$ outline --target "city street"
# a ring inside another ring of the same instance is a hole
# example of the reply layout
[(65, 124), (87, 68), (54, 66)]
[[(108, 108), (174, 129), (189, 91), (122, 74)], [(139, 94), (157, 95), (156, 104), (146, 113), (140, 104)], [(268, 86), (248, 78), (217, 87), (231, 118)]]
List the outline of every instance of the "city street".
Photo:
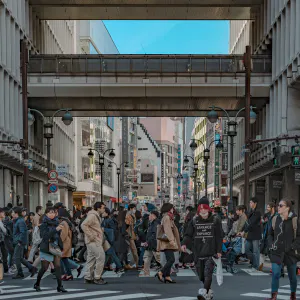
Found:
[[(42, 292), (38, 293), (33, 290), (34, 279), (26, 276), (24, 280), (12, 280), (10, 276), (5, 276), (3, 286), (4, 294), (0, 295), (0, 299), (23, 299), (46, 300), (75, 299), (81, 300), (86, 299), (114, 300), (129, 299), (180, 300), (192, 300), (196, 298), (199, 287), (199, 281), (193, 270), (188, 269), (186, 270), (180, 270), (177, 276), (172, 275), (173, 279), (177, 280), (177, 284), (167, 284), (161, 283), (155, 278), (138, 278), (138, 271), (131, 271), (127, 272), (121, 276), (117, 275), (113, 272), (106, 272), (103, 276), (108, 283), (106, 286), (89, 285), (85, 284), (83, 278), (75, 279), (73, 281), (65, 282), (64, 287), (70, 292), (67, 294), (60, 294), (56, 292), (56, 282), (50, 273), (46, 273), (41, 285)], [(250, 273), (249, 268), (245, 265), (241, 265), (237, 274), (232, 275), (225, 272), (223, 285), (219, 288), (214, 278), (213, 289), (215, 293), (214, 299), (220, 300), (247, 299), (264, 299), (270, 296), (270, 292), (271, 276), (266, 267), (263, 273)], [(278, 299), (289, 300), (289, 283), (286, 275), (281, 281)], [(154, 271), (150, 272), (154, 275)], [(77, 273), (75, 269), (74, 274)]]

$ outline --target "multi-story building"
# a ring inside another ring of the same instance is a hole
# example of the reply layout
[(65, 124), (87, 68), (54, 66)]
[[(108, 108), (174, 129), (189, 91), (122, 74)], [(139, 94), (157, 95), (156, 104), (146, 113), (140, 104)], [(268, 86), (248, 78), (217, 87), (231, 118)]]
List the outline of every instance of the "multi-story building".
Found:
[[(116, 156), (114, 160), (116, 163), (120, 163), (120, 128), (121, 126), (119, 118), (109, 117), (99, 117), (87, 118), (80, 117), (75, 119), (76, 133), (75, 141), (76, 157), (76, 174), (77, 190), (73, 194), (74, 204), (78, 206), (90, 206), (96, 201), (101, 200), (100, 175), (100, 170), (97, 152), (91, 161), (87, 155), (89, 147), (98, 150), (102, 153), (106, 150), (112, 148), (116, 148)], [(77, 22), (79, 28), (80, 54), (115, 54), (119, 53), (110, 35), (102, 21), (93, 21), (81, 20)], [(111, 202), (116, 200), (117, 190), (117, 181), (115, 168), (108, 168), (109, 159), (105, 157), (105, 164), (103, 170), (103, 198), (107, 205), (111, 207)]]
[[(1, 140), (19, 140), (23, 138), (23, 110), (21, 88), (21, 76), (20, 43), (22, 39), (26, 41), (31, 53), (53, 54), (76, 53), (77, 45), (76, 38), (77, 27), (75, 21), (50, 21), (40, 20), (29, 6), (29, 1), (4, 0), (0, 2), (0, 130)], [(60, 164), (69, 165), (68, 172), (64, 177), (59, 179), (60, 193), (57, 198), (69, 205), (72, 203), (72, 191), (75, 187), (74, 173), (75, 169), (74, 158), (74, 123), (66, 127), (59, 118), (54, 118), (53, 123), (54, 138), (52, 142), (51, 153), (51, 165), (53, 169)], [(48, 198), (47, 189), (46, 149), (43, 134), (43, 119), (35, 114), (35, 122), (29, 129), (29, 158), (33, 163), (33, 168), (29, 174), (29, 187), (30, 209), (39, 204), (44, 205)], [(0, 191), (1, 195), (0, 206), (3, 206), (10, 202), (16, 205), (17, 195), (21, 197), (20, 202), (22, 202), (23, 190), (23, 181), (22, 177), (24, 165), (21, 150), (7, 144), (0, 144), (1, 155), (0, 166)]]
[(152, 137), (157, 143), (161, 149), (163, 154), (163, 161), (161, 162), (163, 166), (165, 177), (162, 173), (163, 180), (161, 188), (162, 189), (162, 193), (161, 197), (167, 201), (171, 199), (173, 201), (175, 194), (178, 198), (178, 182), (177, 178), (178, 170), (178, 150), (180, 145), (179, 141), (182, 141), (183, 137), (182, 133), (183, 131), (181, 120), (173, 120), (168, 117), (148, 117), (146, 118), (140, 118), (140, 123), (144, 125), (147, 130)]
[[(284, 1), (272, 1), (264, 0), (262, 5), (253, 12), (254, 21), (232, 21), (230, 28), (230, 53), (235, 54), (244, 53), (246, 45), (251, 45), (252, 52), (258, 54), (272, 54), (272, 81), (269, 98), (256, 110), (257, 120), (255, 124), (251, 126), (251, 139), (275, 138), (285, 135), (293, 136), (299, 134), (300, 126), (299, 120), (300, 110), (299, 102), (300, 92), (292, 85), (299, 79), (300, 27), (300, 1), (296, 0)], [(251, 152), (250, 181), (251, 186), (250, 191), (251, 195), (255, 195), (259, 198), (261, 210), (268, 201), (278, 202), (282, 197), (289, 197), (295, 200), (297, 210), (299, 211), (300, 188), (295, 179), (295, 169), (290, 167), (290, 149), (296, 140), (284, 140), (278, 143), (282, 148), (277, 148), (281, 153), (281, 164), (277, 168), (273, 168), (273, 150), (278, 145), (276, 141), (260, 143), (260, 146), (253, 147)], [(239, 201), (243, 202), (244, 187), (243, 182), (244, 175), (242, 150), (245, 143), (244, 133), (245, 129), (244, 119), (240, 118), (238, 122), (238, 135), (235, 140), (234, 155), (234, 188), (239, 196)]]

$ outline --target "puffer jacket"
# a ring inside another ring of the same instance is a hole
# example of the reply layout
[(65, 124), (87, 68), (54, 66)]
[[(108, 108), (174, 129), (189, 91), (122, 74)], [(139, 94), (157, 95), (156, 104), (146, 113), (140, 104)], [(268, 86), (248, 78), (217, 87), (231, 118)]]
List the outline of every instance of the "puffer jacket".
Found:
[(292, 219), (297, 217), (292, 211), (289, 215), (287, 220), (284, 220), (279, 216), (276, 217), (275, 227), (274, 230), (272, 224), (269, 228), (268, 241), (268, 246), (271, 251), (270, 259), (272, 263), (276, 263), (279, 264), (283, 263), (288, 266), (297, 263), (296, 252), (300, 253), (300, 225), (297, 219), (297, 226), (296, 239)]
[(158, 240), (157, 243), (157, 250), (160, 251), (169, 250), (180, 251), (181, 249), (180, 242), (180, 238), (178, 230), (174, 222), (166, 212), (161, 220), (161, 224), (163, 227), (164, 232), (168, 238), (169, 242)]
[(156, 237), (157, 229), (157, 225), (161, 223), (158, 221), (160, 220), (156, 219), (152, 221), (149, 221), (147, 234), (146, 237), (146, 241), (148, 245), (146, 248), (146, 250), (152, 251), (156, 251), (157, 247), (157, 241)]
[(95, 243), (102, 245), (103, 243), (103, 231), (101, 227), (101, 220), (99, 215), (97, 211), (93, 210), (91, 210), (88, 214), (86, 218), (81, 225), (81, 227), (84, 233), (85, 237), (85, 242), (86, 244)]
[(185, 245), (193, 241), (194, 246), (193, 248), (193, 252), (195, 256), (195, 259), (211, 257), (218, 253), (222, 253), (222, 225), (220, 219), (215, 215), (209, 213), (208, 219), (204, 219), (200, 216), (195, 216), (193, 220), (189, 224), (188, 229), (186, 230), (184, 238), (182, 244)]
[(258, 209), (254, 209), (249, 213), (248, 220), (246, 224), (245, 231), (243, 232), (247, 233), (247, 240), (261, 240), (262, 236), (261, 218), (261, 214), (259, 210)]

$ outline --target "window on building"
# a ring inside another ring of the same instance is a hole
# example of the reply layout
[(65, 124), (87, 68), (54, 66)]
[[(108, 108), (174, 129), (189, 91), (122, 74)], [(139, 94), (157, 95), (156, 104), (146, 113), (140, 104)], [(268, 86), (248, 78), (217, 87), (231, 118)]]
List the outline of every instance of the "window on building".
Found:
[(82, 157), (82, 179), (85, 180), (90, 179), (91, 177), (91, 168), (90, 159), (87, 157)]
[(88, 120), (82, 120), (82, 146), (90, 146), (91, 144), (91, 140), (90, 125), (90, 121)]

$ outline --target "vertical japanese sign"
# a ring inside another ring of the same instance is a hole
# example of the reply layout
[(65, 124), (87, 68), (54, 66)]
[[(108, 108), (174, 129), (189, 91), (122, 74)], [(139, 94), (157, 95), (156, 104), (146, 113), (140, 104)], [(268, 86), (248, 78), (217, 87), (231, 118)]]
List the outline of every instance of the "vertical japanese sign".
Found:
[(165, 195), (165, 153), (163, 152), (161, 152), (161, 198), (163, 203), (164, 203)]
[[(177, 173), (180, 174), (181, 172), (181, 146), (179, 143), (178, 148), (178, 157), (177, 155), (178, 160), (178, 164)], [(178, 194), (180, 197), (181, 193), (181, 180), (179, 177), (177, 181), (178, 185)]]
[[(216, 148), (215, 150), (215, 170), (214, 175), (215, 173), (214, 187), (215, 201), (220, 199), (220, 154), (218, 150)], [(221, 137), (222, 126), (222, 122), (220, 118), (219, 118), (217, 123), (215, 125), (215, 135), (214, 137), (215, 141), (215, 145), (214, 146), (217, 144)]]
[(227, 120), (223, 120), (223, 131), (222, 140), (223, 144), (222, 155), (222, 171), (225, 172), (223, 171), (227, 172), (228, 170), (228, 137), (227, 132), (228, 134), (228, 129)]

